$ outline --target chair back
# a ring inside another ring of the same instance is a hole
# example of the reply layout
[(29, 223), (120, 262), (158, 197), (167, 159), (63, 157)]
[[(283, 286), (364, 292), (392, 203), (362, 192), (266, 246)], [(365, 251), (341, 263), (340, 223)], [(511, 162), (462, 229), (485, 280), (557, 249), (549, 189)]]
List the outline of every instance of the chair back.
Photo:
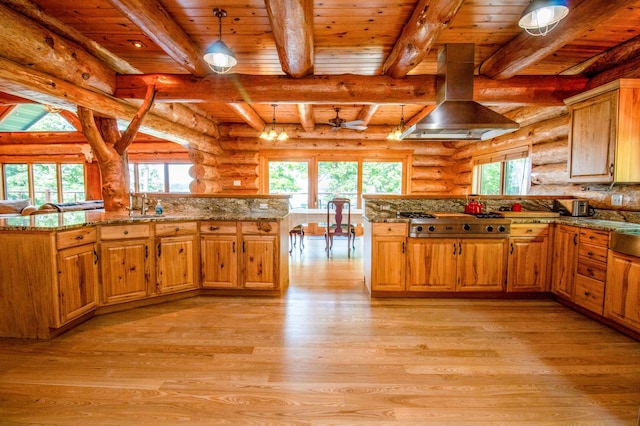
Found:
[[(327, 223), (328, 231), (336, 235), (347, 235), (349, 232), (349, 226), (351, 225), (350, 210), (350, 199), (337, 197), (327, 202)], [(347, 227), (344, 231), (342, 227), (343, 213), (346, 207), (347, 214), (347, 220), (346, 225)], [(334, 219), (335, 225), (331, 225), (331, 221), (330, 219), (332, 209), (334, 212)]]

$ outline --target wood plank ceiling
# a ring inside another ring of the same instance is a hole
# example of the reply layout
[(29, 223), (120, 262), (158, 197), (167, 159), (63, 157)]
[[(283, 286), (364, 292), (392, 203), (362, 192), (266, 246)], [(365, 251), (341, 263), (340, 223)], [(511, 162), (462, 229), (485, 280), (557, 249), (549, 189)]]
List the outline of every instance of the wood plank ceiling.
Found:
[[(211, 14), (214, 7), (226, 9), (228, 16), (222, 23), (222, 39), (236, 54), (239, 63), (231, 72), (242, 75), (264, 77), (266, 84), (272, 84), (273, 100), (251, 101), (252, 92), (247, 93), (243, 102), (232, 102), (211, 92), (196, 105), (217, 123), (250, 126), (256, 131), (272, 119), (272, 103), (278, 102), (277, 122), (312, 130), (335, 116), (334, 107), (341, 107), (340, 116), (347, 120), (363, 119), (371, 126), (393, 127), (398, 124), (402, 102), (406, 119), (424, 115), (426, 102), (413, 103), (379, 97), (378, 101), (347, 102), (333, 97), (333, 91), (313, 90), (305, 104), (277, 97), (280, 80), (265, 78), (291, 75), (287, 79), (305, 81), (311, 76), (328, 78), (328, 84), (339, 82), (341, 76), (358, 77), (362, 88), (373, 86), (375, 76), (392, 76), (400, 86), (412, 78), (436, 74), (436, 56), (439, 46), (446, 43), (474, 43), (477, 74), (494, 80), (502, 93), (509, 93), (512, 81), (520, 89), (535, 82), (535, 78), (516, 81), (521, 76), (562, 76), (581, 75), (589, 78), (608, 71), (607, 78), (637, 77), (639, 67), (640, 0), (619, 0), (612, 2), (597, 0), (570, 0), (570, 16), (546, 37), (533, 37), (523, 33), (516, 23), (530, 0), (316, 0), (35, 0), (45, 17), (52, 17), (102, 46), (143, 74), (191, 74), (199, 79), (207, 78), (199, 53), (218, 38), (218, 19)], [(1, 0), (4, 5), (17, 10), (34, 5), (30, 0)], [(518, 107), (511, 99), (503, 109)], [(476, 83), (476, 94), (487, 90)], [(501, 102), (493, 101), (487, 106), (498, 106)], [(142, 48), (134, 47), (134, 42), (141, 42)], [(531, 90), (520, 97), (533, 96)]]

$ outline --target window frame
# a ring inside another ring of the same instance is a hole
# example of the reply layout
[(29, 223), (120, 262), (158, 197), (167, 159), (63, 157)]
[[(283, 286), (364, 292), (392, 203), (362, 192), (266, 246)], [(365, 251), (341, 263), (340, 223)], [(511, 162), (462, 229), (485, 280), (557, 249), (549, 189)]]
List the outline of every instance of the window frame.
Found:
[(139, 164), (154, 164), (163, 166), (164, 176), (163, 191), (153, 192), (144, 191), (147, 193), (161, 193), (184, 194), (191, 193), (189, 192), (170, 192), (169, 165), (184, 164), (194, 165), (190, 162), (185, 160), (183, 161), (169, 161), (147, 160), (142, 161), (138, 160), (128, 160), (128, 167), (133, 165), (133, 176), (129, 175), (130, 183), (130, 190), (133, 183), (133, 193), (140, 193), (139, 172), (138, 168)]
[(506, 182), (505, 175), (506, 165), (508, 161), (522, 159), (526, 159), (527, 163), (527, 168), (523, 177), (527, 183), (523, 186), (524, 191), (520, 194), (507, 194), (510, 195), (527, 195), (531, 187), (531, 159), (529, 147), (522, 147), (501, 151), (490, 154), (477, 156), (473, 160), (472, 183), (472, 193), (482, 194), (482, 166), (487, 164), (500, 163), (500, 193), (490, 195), (505, 195), (505, 190)]
[(56, 172), (57, 200), (51, 202), (62, 203), (64, 198), (62, 182), (62, 165), (73, 164), (78, 164), (83, 166), (83, 183), (85, 198), (88, 192), (87, 183), (87, 168), (85, 163), (80, 161), (67, 161), (63, 162), (57, 161), (49, 161), (49, 159), (43, 159), (40, 161), (26, 161), (4, 162), (0, 163), (0, 194), (4, 200), (8, 199), (7, 194), (8, 189), (6, 183), (5, 165), (15, 164), (19, 165), (22, 164), (27, 165), (28, 191), (29, 197), (34, 205), (36, 201), (35, 193), (34, 174), (34, 164), (55, 164), (56, 168)]

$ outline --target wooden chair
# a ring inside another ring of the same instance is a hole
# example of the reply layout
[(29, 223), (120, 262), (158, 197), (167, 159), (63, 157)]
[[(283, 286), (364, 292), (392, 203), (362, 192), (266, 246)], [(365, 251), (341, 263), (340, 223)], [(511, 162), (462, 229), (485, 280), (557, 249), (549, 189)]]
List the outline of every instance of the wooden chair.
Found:
[[(334, 198), (327, 203), (327, 217), (325, 233), (325, 239), (326, 245), (325, 249), (328, 257), (332, 248), (334, 236), (347, 236), (348, 256), (350, 257), (351, 248), (355, 249), (355, 228), (351, 223), (351, 213), (350, 200), (347, 198)], [(343, 214), (346, 208), (347, 220), (343, 225)], [(334, 215), (334, 219), (332, 222), (331, 218), (332, 210)]]
[(300, 239), (300, 251), (302, 251), (304, 247), (304, 236), (305, 234), (304, 229), (304, 225), (300, 224), (301, 225), (294, 226), (289, 232), (290, 244), (290, 248), (289, 253), (291, 254), (293, 249), (296, 245), (296, 240), (299, 235)]

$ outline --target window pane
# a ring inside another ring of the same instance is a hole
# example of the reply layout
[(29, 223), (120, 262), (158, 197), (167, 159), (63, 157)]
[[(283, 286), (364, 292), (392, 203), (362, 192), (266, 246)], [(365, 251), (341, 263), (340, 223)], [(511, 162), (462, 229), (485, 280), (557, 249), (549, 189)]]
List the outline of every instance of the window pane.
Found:
[(351, 199), (354, 205), (356, 205), (357, 189), (357, 176), (358, 162), (318, 162), (318, 207), (323, 209), (328, 201), (336, 197), (343, 197)]
[(269, 161), (269, 194), (291, 194), (290, 203), (290, 208), (307, 208), (309, 200), (308, 187), (309, 189), (308, 162), (303, 162)]
[(193, 179), (189, 174), (191, 164), (168, 164), (168, 174), (169, 192), (177, 192), (188, 193), (190, 192), (189, 185)]
[(135, 171), (135, 165), (132, 163), (128, 163), (129, 174), (130, 186), (129, 184), (130, 193), (132, 193), (136, 192), (135, 187), (136, 178)]
[(528, 168), (529, 162), (527, 158), (519, 158), (521, 159), (510, 160), (505, 163), (505, 187), (504, 194), (509, 195), (523, 195), (527, 193)]
[(5, 174), (5, 178), (6, 198), (10, 200), (22, 199), (29, 198), (28, 167), (26, 164), (5, 164), (4, 168)]
[(34, 204), (39, 205), (49, 202), (58, 202), (57, 185), (57, 168), (55, 164), (33, 164), (34, 193), (35, 199)]
[(402, 162), (365, 162), (363, 165), (363, 193), (367, 193), (371, 194), (376, 193), (400, 194), (402, 189)]
[(62, 202), (69, 202), (82, 201), (86, 200), (85, 192), (84, 173), (84, 166), (81, 164), (61, 164), (62, 184)]
[(165, 180), (164, 171), (164, 164), (138, 164), (138, 172), (139, 188), (140, 192), (162, 192), (165, 190), (164, 185)]
[(500, 195), (501, 185), (501, 178), (500, 174), (501, 170), (501, 162), (497, 162), (480, 165), (480, 194), (489, 195)]

